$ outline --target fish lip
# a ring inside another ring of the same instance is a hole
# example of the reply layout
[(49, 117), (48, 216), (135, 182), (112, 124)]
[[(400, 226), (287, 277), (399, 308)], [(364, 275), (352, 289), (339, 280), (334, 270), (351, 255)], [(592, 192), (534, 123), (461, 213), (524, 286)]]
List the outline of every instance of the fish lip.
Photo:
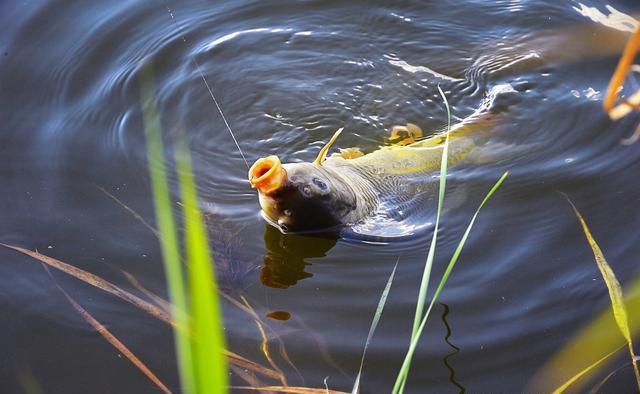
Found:
[(277, 221), (271, 218), (266, 214), (264, 210), (261, 210), (260, 213), (264, 220), (270, 225), (278, 229), (281, 233), (286, 234), (290, 234), (291, 232), (287, 230), (284, 230), (277, 222)]
[(252, 188), (256, 188), (262, 194), (268, 195), (279, 189), (285, 182), (287, 178), (286, 171), (279, 159), (276, 155), (271, 155), (257, 160), (250, 168), (248, 174), (249, 182)]
[(267, 224), (272, 226), (279, 230), (283, 234), (288, 235), (292, 234), (301, 235), (330, 235), (339, 234), (344, 228), (349, 226), (346, 224), (340, 224), (330, 227), (323, 228), (319, 229), (303, 230), (285, 230), (278, 222), (271, 218), (261, 209), (260, 213), (263, 218), (267, 223)]

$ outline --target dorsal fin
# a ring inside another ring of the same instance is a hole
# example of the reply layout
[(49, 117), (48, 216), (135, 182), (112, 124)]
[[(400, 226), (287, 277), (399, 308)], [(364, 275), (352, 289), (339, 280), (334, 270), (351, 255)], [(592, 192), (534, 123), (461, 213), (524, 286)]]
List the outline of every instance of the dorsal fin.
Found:
[(343, 128), (338, 129), (331, 138), (328, 142), (320, 151), (313, 163), (317, 165), (322, 165), (323, 160), (324, 161), (329, 150), (332, 145), (341, 133), (345, 127), (341, 127)]

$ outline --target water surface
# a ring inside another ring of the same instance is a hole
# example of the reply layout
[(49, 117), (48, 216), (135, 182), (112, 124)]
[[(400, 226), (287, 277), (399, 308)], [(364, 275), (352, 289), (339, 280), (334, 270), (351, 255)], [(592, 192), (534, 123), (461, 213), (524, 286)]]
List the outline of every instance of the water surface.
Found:
[[(504, 116), (495, 139), (497, 156), (490, 163), (458, 166), (451, 173), (452, 208), (445, 211), (434, 276), (438, 278), (482, 196), (506, 169), (512, 174), (482, 213), (429, 324), (415, 358), (407, 393), (520, 392), (531, 377), (591, 316), (609, 305), (606, 289), (572, 211), (557, 191), (568, 193), (582, 211), (623, 285), (637, 274), (637, 243), (640, 155), (638, 147), (618, 144), (637, 125), (637, 115), (612, 124), (601, 110), (602, 96), (616, 63), (621, 40), (609, 39), (605, 29), (578, 11), (592, 6), (605, 13), (605, 3), (566, 1), (367, 2), (349, 1), (208, 2), (198, 1), (168, 3), (176, 19), (172, 19), (163, 1), (79, 2), (48, 0), (0, 4), (0, 157), (1, 201), (0, 241), (40, 251), (136, 291), (120, 272), (125, 269), (150, 290), (166, 297), (161, 257), (156, 237), (99, 188), (104, 188), (153, 224), (148, 165), (144, 141), (139, 84), (142, 62), (153, 65), (159, 108), (166, 142), (184, 134), (192, 149), (200, 195), (207, 217), (221, 284), (235, 298), (243, 294), (284, 343), (295, 369), (272, 349), (290, 384), (322, 388), (325, 376), (331, 389), (350, 391), (373, 312), (392, 266), (400, 255), (397, 276), (382, 320), (367, 356), (363, 378), (363, 392), (388, 392), (406, 350), (419, 281), (431, 234), (428, 220), (407, 238), (375, 243), (331, 238), (281, 235), (260, 217), (256, 193), (248, 187), (246, 167), (214, 105), (199, 71), (211, 86), (249, 162), (276, 153), (285, 161), (311, 161), (336, 128), (346, 127), (336, 146), (375, 150), (395, 124), (416, 123), (429, 133), (442, 129), (447, 117), (436, 87), (446, 92), (456, 121), (476, 111), (502, 85), (512, 89), (493, 98), (492, 108)], [(0, 250), (1, 392), (22, 393), (25, 379), (33, 378), (49, 393), (150, 393), (158, 390), (82, 320), (40, 265), (29, 258), (4, 249)], [(65, 274), (53, 273), (55, 280), (126, 344), (172, 389), (179, 389), (171, 329), (136, 309)], [(246, 313), (225, 302), (224, 309), (228, 348), (266, 366), (256, 325)], [(626, 392), (636, 387), (627, 369), (607, 384), (610, 392)], [(640, 11), (634, 1), (615, 1), (608, 4), (629, 15)], [(264, 317), (271, 311), (287, 311), (292, 317), (284, 322)], [(175, 203), (180, 202), (172, 175)], [(233, 384), (246, 384), (234, 374)]]

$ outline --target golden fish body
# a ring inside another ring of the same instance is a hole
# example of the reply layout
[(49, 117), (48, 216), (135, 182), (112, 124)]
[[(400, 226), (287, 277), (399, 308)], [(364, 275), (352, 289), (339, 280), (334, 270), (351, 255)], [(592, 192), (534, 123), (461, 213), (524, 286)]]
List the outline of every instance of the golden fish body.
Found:
[(427, 194), (434, 189), (435, 183), (429, 178), (439, 170), (445, 138), (449, 136), (449, 166), (466, 160), (489, 135), (479, 129), (488, 129), (490, 122), (488, 115), (467, 120), (453, 127), (449, 132), (409, 143), (385, 146), (366, 154), (355, 148), (344, 150), (326, 157), (327, 152), (337, 137), (339, 131), (321, 151), (314, 163), (293, 163), (281, 164), (276, 155), (258, 160), (249, 172), (250, 183), (259, 191), (260, 204), (265, 217), (283, 231), (314, 231), (356, 224), (382, 211), (392, 214), (395, 208), (398, 212), (404, 211), (403, 206), (412, 202), (415, 196)]

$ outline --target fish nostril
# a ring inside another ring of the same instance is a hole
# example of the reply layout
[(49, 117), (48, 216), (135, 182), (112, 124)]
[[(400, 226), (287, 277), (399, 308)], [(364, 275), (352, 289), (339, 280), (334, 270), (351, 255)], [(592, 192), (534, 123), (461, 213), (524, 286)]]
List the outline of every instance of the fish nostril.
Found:
[(308, 185), (304, 185), (301, 189), (302, 194), (306, 197), (310, 197), (312, 193), (311, 187)]

